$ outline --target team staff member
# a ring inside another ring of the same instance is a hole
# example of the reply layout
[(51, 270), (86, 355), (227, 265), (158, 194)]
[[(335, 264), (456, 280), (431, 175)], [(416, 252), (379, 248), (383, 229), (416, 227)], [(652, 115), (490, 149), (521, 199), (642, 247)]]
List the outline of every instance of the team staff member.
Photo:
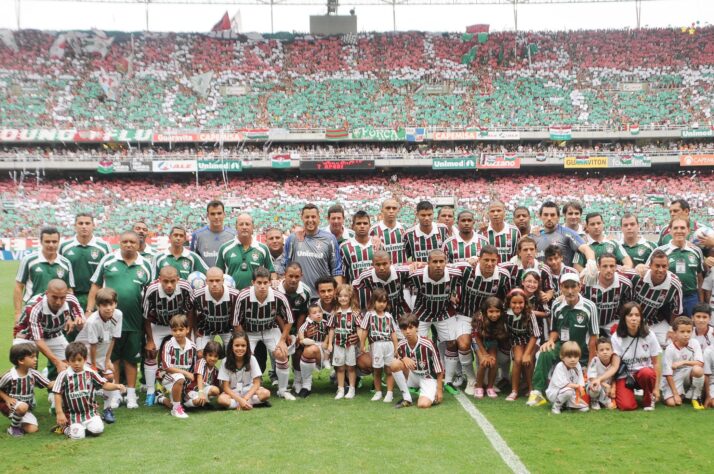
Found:
[(155, 255), (158, 253), (157, 250), (150, 246), (147, 242), (147, 238), (149, 235), (149, 230), (148, 226), (146, 222), (142, 220), (135, 222), (132, 229), (139, 237), (139, 254), (146, 259), (151, 262)]
[(185, 247), (187, 236), (186, 229), (180, 226), (175, 226), (171, 228), (169, 236), (170, 247), (162, 253), (157, 254), (154, 260), (154, 278), (159, 278), (159, 274), (162, 268), (166, 266), (170, 266), (176, 269), (180, 278), (185, 280), (192, 272), (197, 271), (205, 275), (208, 269), (206, 264), (199, 255)]
[(236, 238), (223, 244), (218, 251), (216, 266), (232, 277), (235, 281), (236, 289), (240, 290), (250, 287), (253, 280), (254, 273), (258, 268), (263, 267), (270, 271), (273, 280), (277, 278), (274, 269), (269, 249), (266, 245), (256, 241), (253, 237), (254, 230), (252, 216), (242, 213), (236, 218), (236, 228), (237, 234)]
[[(586, 214), (586, 240), (588, 245), (593, 251), (596, 259), (605, 253), (611, 254), (615, 256), (618, 264), (625, 269), (630, 269), (633, 267), (632, 262), (628, 254), (622, 246), (617, 242), (613, 240), (607, 239), (604, 233), (604, 222), (600, 213), (595, 212)], [(584, 268), (584, 263), (582, 254), (577, 254), (573, 261), (573, 265), (579, 272)]]
[(138, 401), (135, 389), (137, 374), (137, 365), (141, 358), (144, 320), (143, 315), (142, 298), (145, 287), (151, 282), (152, 270), (150, 262), (139, 254), (140, 237), (134, 232), (128, 231), (120, 235), (120, 251), (106, 256), (101, 260), (91, 280), (93, 282), (88, 298), (86, 315), (88, 318), (95, 309), (96, 292), (103, 287), (114, 288), (118, 297), (118, 309), (123, 312), (122, 335), (115, 343), (111, 358), (115, 365), (114, 373), (119, 375), (122, 362), (127, 382), (127, 408), (138, 408)]
[(633, 265), (644, 264), (648, 259), (652, 252), (657, 246), (653, 243), (641, 237), (639, 224), (637, 216), (627, 211), (621, 218), (621, 229), (623, 237), (620, 243), (632, 260)]
[(208, 225), (201, 228), (194, 232), (191, 239), (190, 250), (196, 252), (204, 261), (209, 268), (215, 266), (218, 256), (218, 251), (221, 246), (235, 237), (233, 230), (224, 227), (225, 213), (224, 204), (220, 201), (214, 200), (207, 203), (207, 215)]

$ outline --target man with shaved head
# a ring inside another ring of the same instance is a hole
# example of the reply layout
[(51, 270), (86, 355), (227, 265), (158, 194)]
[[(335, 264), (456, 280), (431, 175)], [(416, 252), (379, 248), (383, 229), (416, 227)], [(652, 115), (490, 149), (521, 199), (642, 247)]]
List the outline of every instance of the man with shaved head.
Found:
[(192, 289), (186, 280), (180, 278), (178, 270), (174, 266), (166, 265), (160, 269), (158, 278), (146, 287), (143, 302), (144, 328), (146, 336), (144, 370), (147, 388), (146, 405), (153, 406), (155, 399), (155, 385), (157, 370), (157, 353), (163, 339), (171, 334), (169, 323), (172, 317), (179, 314), (189, 315), (193, 309), (192, 300)]
[(380, 240), (380, 248), (388, 252), (390, 257), (391, 263), (401, 265), (407, 262), (404, 243), (404, 238), (405, 228), (397, 219), (400, 208), (400, 202), (393, 198), (389, 198), (382, 203), (381, 212), (383, 220), (374, 225), (370, 230), (370, 236), (377, 236)]
[(91, 279), (92, 283), (87, 303), (87, 318), (95, 309), (97, 291), (103, 287), (113, 288), (117, 294), (119, 310), (123, 313), (122, 336), (115, 343), (111, 358), (115, 365), (114, 373), (119, 375), (122, 362), (127, 384), (127, 408), (133, 409), (138, 408), (138, 401), (135, 389), (137, 373), (137, 365), (141, 358), (144, 322), (142, 302), (144, 289), (151, 282), (152, 268), (151, 263), (139, 253), (140, 243), (140, 236), (135, 231), (127, 231), (120, 235), (120, 252), (106, 255), (99, 263), (95, 272)]
[(236, 302), (240, 293), (237, 289), (229, 287), (224, 283), (224, 273), (220, 268), (210, 267), (206, 274), (206, 285), (193, 293), (193, 310), (191, 320), (191, 325), (194, 335), (194, 340), (199, 352), (202, 352), (206, 344), (219, 335), (224, 345), (228, 342), (233, 328), (232, 324)]
[(62, 279), (52, 279), (48, 283), (44, 293), (33, 298), (23, 310), (15, 328), (16, 335), (12, 345), (33, 341), (39, 350), (50, 362), (48, 375), (51, 380), (55, 378), (58, 372), (66, 369), (64, 358), (65, 349), (68, 343), (63, 333), (83, 324), (82, 309), (76, 297), (70, 293), (67, 285)]
[(483, 234), (487, 239), (489, 244), (494, 246), (498, 249), (499, 255), (499, 263), (507, 262), (516, 255), (517, 243), (521, 236), (520, 231), (513, 225), (506, 222), (506, 211), (505, 204), (499, 200), (492, 200), (488, 208), (489, 225)]
[(216, 266), (235, 280), (236, 288), (240, 290), (251, 286), (254, 271), (261, 266), (269, 270), (274, 280), (278, 277), (275, 273), (271, 256), (267, 246), (255, 240), (253, 234), (254, 230), (252, 217), (247, 213), (240, 213), (236, 219), (236, 238), (223, 244), (218, 251)]

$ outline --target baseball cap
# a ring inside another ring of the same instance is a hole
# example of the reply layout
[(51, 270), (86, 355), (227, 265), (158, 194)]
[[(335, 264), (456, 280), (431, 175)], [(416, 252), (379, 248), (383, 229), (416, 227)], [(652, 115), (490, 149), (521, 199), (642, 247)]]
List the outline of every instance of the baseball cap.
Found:
[(578, 283), (580, 282), (579, 277), (576, 273), (566, 273), (560, 277), (560, 282), (561, 284), (567, 282), (574, 282)]

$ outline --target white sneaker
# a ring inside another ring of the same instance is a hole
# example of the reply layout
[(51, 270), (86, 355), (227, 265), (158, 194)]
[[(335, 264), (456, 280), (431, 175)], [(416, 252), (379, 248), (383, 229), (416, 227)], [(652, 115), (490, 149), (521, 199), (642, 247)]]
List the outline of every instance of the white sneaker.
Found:
[(127, 397), (127, 409), (137, 409), (139, 408), (138, 401), (137, 397)]
[(379, 392), (375, 392), (374, 396), (371, 399), (371, 401), (378, 401), (382, 399), (382, 393), (380, 390)]
[(283, 392), (277, 392), (278, 397), (285, 399), (283, 400), (291, 401), (295, 401), (296, 399), (290, 392), (286, 391), (281, 391)]
[(352, 387), (351, 386), (348, 390), (347, 394), (343, 397), (346, 399), (353, 399), (355, 396), (355, 389)]
[(470, 381), (469, 383), (468, 381), (464, 391), (466, 395), (473, 396), (475, 392), (475, 388), (476, 382), (474, 381)]
[(302, 383), (294, 383), (293, 386), (293, 390), (295, 393), (299, 393), (302, 389)]
[(651, 396), (651, 404), (648, 406), (644, 407), (644, 411), (654, 411), (655, 409), (655, 400), (653, 396)]
[(590, 405), (591, 410), (597, 411), (601, 409), (599, 401), (593, 400)]
[(178, 407), (172, 409), (171, 414), (174, 417), (184, 419), (189, 417), (189, 415), (185, 413), (184, 408), (180, 405), (176, 406)]
[(384, 395), (383, 402), (386, 403), (391, 403), (393, 400), (393, 392), (391, 391), (387, 391), (385, 397)]
[(335, 400), (339, 400), (343, 398), (345, 398), (345, 393), (344, 388), (340, 387), (339, 386), (335, 397), (334, 398)]
[(561, 414), (561, 406), (557, 404), (553, 404), (551, 411), (554, 414)]
[(453, 378), (452, 385), (457, 388), (458, 388), (462, 386), (464, 382), (465, 378), (461, 375), (457, 375)]

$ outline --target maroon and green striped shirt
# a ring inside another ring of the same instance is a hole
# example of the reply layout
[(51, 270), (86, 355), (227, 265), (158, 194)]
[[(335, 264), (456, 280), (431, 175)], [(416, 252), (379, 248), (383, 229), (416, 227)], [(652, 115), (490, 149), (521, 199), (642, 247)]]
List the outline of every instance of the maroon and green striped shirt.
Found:
[(404, 227), (401, 223), (397, 222), (394, 228), (390, 228), (380, 221), (370, 229), (370, 236), (378, 236), (381, 240), (381, 248), (390, 254), (392, 264), (403, 264), (407, 262), (404, 235), (406, 231)]
[[(299, 329), (299, 334), (304, 334), (310, 326), (315, 326), (317, 330), (316, 334), (311, 338), (317, 343), (321, 343), (327, 340), (329, 332), (328, 320), (324, 315), (322, 319), (319, 323), (312, 320), (308, 317), (303, 325)], [(327, 314), (331, 316), (331, 312)]]
[(50, 381), (38, 371), (34, 369), (29, 369), (26, 375), (22, 376), (18, 373), (16, 368), (13, 368), (0, 378), (0, 391), (2, 391), (10, 397), (22, 402), (27, 403), (30, 407), (34, 407), (35, 403), (34, 391), (36, 385), (42, 388), (48, 388)]
[(391, 341), (392, 336), (395, 332), (395, 323), (391, 313), (385, 312), (381, 317), (375, 311), (369, 311), (364, 316), (359, 327), (367, 332), (367, 336), (370, 343), (381, 341)]
[(458, 313), (471, 318), (480, 311), (481, 305), (486, 298), (493, 296), (503, 299), (512, 287), (509, 273), (499, 265), (491, 276), (487, 278), (482, 275), (480, 266), (474, 267), (470, 265), (463, 266), (462, 287)]
[(432, 280), (428, 275), (428, 267), (424, 267), (410, 274), (410, 282), (412, 291), (416, 296), (413, 312), (421, 322), (432, 322), (446, 320), (457, 312), (451, 300), (452, 295), (461, 299), (461, 285), (462, 273), (459, 269), (447, 267), (442, 278), (438, 281)]
[(419, 335), (416, 343), (412, 348), (406, 339), (402, 339), (399, 343), (397, 352), (400, 358), (408, 357), (415, 362), (416, 368), (411, 371), (414, 375), (429, 379), (437, 379), (439, 373), (444, 372), (441, 363), (439, 353), (432, 341)]
[(362, 318), (360, 313), (355, 313), (351, 310), (344, 311), (338, 308), (330, 317), (328, 321), (328, 327), (334, 331), (334, 345), (341, 347), (349, 347), (349, 337), (357, 333), (357, 327), (360, 325)]
[(172, 368), (180, 369), (194, 374), (197, 361), (197, 350), (195, 344), (187, 337), (183, 349), (173, 336), (170, 339), (163, 344), (159, 364), (159, 371), (165, 373), (167, 369)]
[(614, 279), (613, 284), (607, 288), (603, 288), (598, 281), (592, 286), (583, 285), (581, 292), (584, 297), (595, 304), (598, 312), (599, 322), (600, 326), (605, 326), (618, 319), (621, 306), (628, 302), (632, 301), (632, 283), (628, 278), (616, 273)]
[(432, 250), (441, 249), (444, 243), (449, 237), (449, 229), (443, 224), (433, 222), (430, 234), (426, 234), (421, 231), (419, 225), (416, 225), (407, 230), (404, 235), (406, 256), (414, 262), (427, 262), (429, 254)]
[(504, 229), (499, 232), (495, 231), (490, 224), (484, 234), (490, 245), (494, 245), (498, 249), (499, 259), (499, 263), (507, 262), (516, 255), (517, 243), (521, 236), (519, 230), (513, 225), (508, 223), (504, 223)]
[(284, 323), (291, 324), (294, 322), (290, 303), (284, 294), (269, 288), (267, 298), (262, 302), (258, 301), (255, 292), (255, 287), (252, 286), (241, 291), (235, 307), (235, 311), (233, 319), (233, 326), (240, 326), (247, 332), (251, 333), (264, 331), (280, 327), (278, 326), (278, 316), (282, 319)]
[(448, 263), (455, 263), (464, 262), (469, 259), (478, 257), (483, 246), (488, 245), (488, 240), (480, 234), (474, 233), (471, 239), (468, 241), (463, 240), (460, 234), (456, 234), (445, 241), (441, 249), (446, 253)]
[(152, 324), (163, 326), (169, 326), (170, 319), (174, 316), (180, 314), (188, 315), (193, 308), (192, 294), (192, 290), (189, 284), (185, 280), (179, 279), (172, 295), (167, 295), (164, 291), (159, 280), (156, 280), (146, 287), (143, 304), (144, 318), (149, 320)]
[(199, 335), (207, 335), (224, 334), (232, 332), (234, 315), (236, 304), (239, 294), (238, 290), (224, 286), (224, 292), (221, 298), (217, 301), (210, 294), (207, 286), (195, 291), (194, 296), (193, 303), (196, 325)]
[(61, 395), (63, 410), (70, 424), (85, 422), (97, 415), (97, 407), (95, 401), (95, 391), (101, 388), (107, 381), (95, 371), (87, 368), (84, 369), (80, 372), (76, 372), (70, 367), (60, 373), (55, 381), (53, 388), (53, 392)]
[(360, 306), (363, 311), (367, 311), (367, 303), (374, 289), (380, 288), (385, 290), (389, 303), (389, 310), (397, 320), (404, 314), (410, 311), (404, 299), (404, 288), (409, 284), (409, 268), (405, 266), (392, 265), (390, 275), (386, 281), (382, 280), (377, 276), (374, 267), (363, 273), (352, 283), (356, 291), (364, 291), (365, 295), (365, 303), (360, 298)]

